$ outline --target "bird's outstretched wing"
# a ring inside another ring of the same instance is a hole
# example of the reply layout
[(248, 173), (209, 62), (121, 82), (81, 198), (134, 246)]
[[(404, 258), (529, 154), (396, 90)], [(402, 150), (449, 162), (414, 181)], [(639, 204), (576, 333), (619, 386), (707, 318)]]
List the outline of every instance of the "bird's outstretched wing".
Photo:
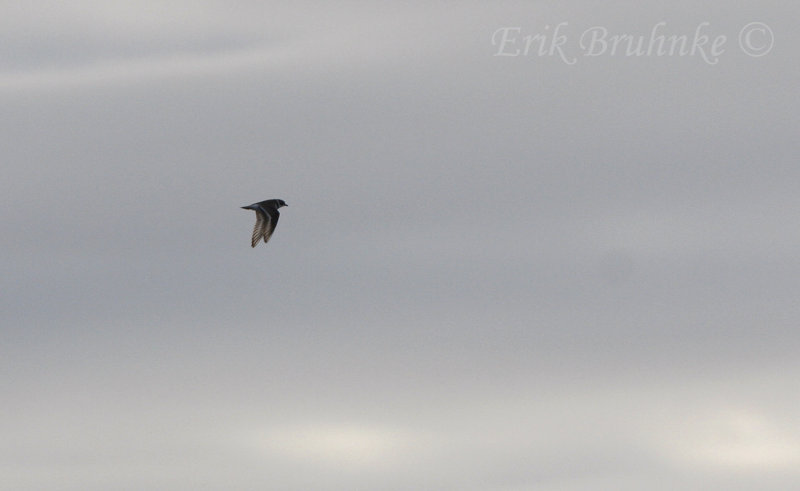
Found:
[(264, 227), (263, 236), (263, 240), (265, 244), (268, 242), (276, 227), (279, 219), (280, 214), (277, 209), (267, 209), (269, 210), (264, 210), (265, 212), (266, 221)]
[[(256, 210), (256, 220), (251, 239), (251, 247), (255, 247), (258, 242), (262, 239), (270, 228), (274, 230), (274, 226), (270, 227), (270, 216), (260, 209), (260, 208)], [(265, 241), (268, 239), (268, 235)], [(270, 230), (269, 234), (271, 234)]]

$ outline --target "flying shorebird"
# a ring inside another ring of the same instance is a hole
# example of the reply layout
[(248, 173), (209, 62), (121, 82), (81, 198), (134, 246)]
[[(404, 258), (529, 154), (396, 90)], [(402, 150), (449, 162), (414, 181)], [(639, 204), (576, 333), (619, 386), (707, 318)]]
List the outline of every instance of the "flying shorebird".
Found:
[(244, 209), (254, 210), (257, 218), (253, 231), (251, 241), (251, 247), (255, 247), (259, 241), (263, 239), (264, 244), (268, 242), (276, 227), (280, 215), (278, 209), (284, 206), (288, 206), (282, 199), (271, 199), (241, 207)]

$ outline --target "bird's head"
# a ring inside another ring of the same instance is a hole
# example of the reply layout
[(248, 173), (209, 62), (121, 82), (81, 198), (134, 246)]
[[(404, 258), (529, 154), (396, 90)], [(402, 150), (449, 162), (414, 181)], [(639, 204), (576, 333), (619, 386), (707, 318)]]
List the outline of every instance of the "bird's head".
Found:
[(288, 206), (284, 200), (278, 199), (277, 200), (277, 206), (278, 208), (286, 206)]

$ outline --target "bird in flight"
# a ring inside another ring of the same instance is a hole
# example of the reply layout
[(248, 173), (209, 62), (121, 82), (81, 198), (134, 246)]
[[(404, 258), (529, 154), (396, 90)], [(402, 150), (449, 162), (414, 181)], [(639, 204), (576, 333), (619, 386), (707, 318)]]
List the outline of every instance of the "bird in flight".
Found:
[(256, 214), (256, 222), (253, 231), (251, 241), (251, 247), (255, 247), (259, 241), (263, 239), (264, 244), (268, 242), (276, 227), (280, 215), (278, 209), (284, 206), (288, 206), (282, 199), (271, 199), (241, 207), (244, 209), (254, 210)]

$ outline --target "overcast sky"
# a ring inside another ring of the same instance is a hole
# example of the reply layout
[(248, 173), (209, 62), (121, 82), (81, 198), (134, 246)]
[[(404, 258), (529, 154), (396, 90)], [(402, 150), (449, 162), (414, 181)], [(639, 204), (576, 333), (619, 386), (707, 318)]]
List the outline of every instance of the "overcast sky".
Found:
[[(0, 2), (0, 127), (2, 224), (0, 270), (0, 490), (55, 490), (518, 491), (543, 490), (800, 490), (800, 199), (797, 5), (792, 2), (535, 2), (275, 2), (240, 1), (106, 2)], [(269, 244), (249, 247), (254, 214), (239, 207), (273, 197), (289, 203)], [(686, 38), (685, 52), (625, 52), (625, 41)]]

